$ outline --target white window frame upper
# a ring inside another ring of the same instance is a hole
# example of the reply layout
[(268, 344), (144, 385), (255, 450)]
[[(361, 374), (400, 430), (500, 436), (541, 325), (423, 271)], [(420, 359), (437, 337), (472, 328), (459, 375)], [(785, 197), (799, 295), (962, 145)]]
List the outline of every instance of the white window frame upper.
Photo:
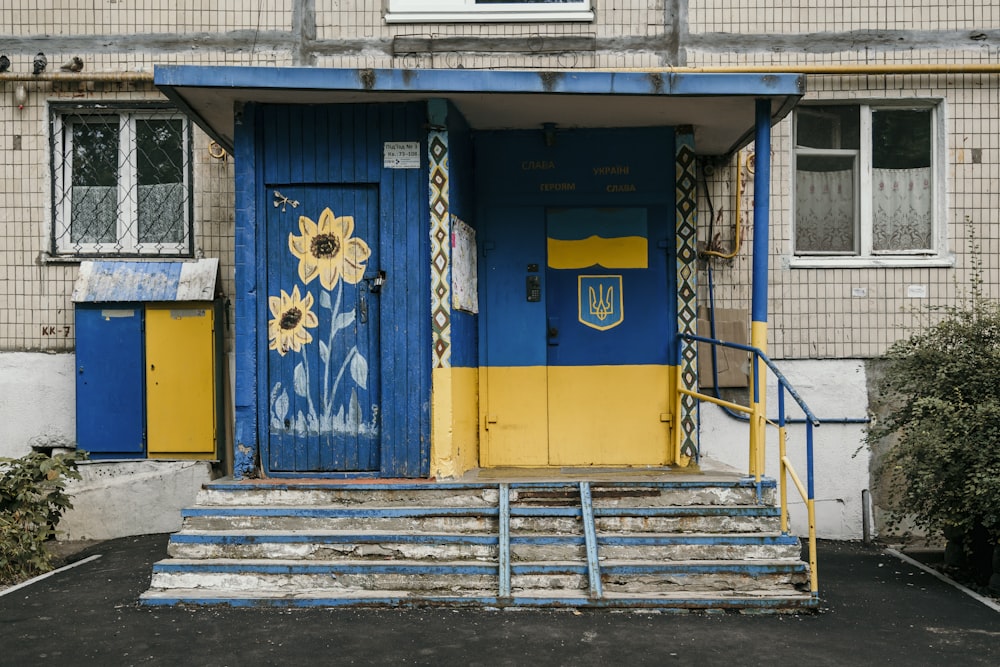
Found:
[[(814, 268), (862, 268), (878, 266), (891, 267), (949, 267), (954, 265), (954, 256), (948, 248), (946, 212), (947, 167), (946, 162), (944, 101), (940, 99), (908, 99), (904, 100), (818, 100), (799, 106), (793, 114), (789, 181), (792, 247), (787, 261), (789, 267)], [(872, 110), (931, 110), (932, 248), (927, 250), (874, 251), (873, 246), (873, 179)], [(856, 184), (856, 229), (859, 236), (859, 249), (857, 253), (818, 252), (802, 253), (795, 249), (796, 220), (795, 197), (797, 162), (798, 155), (854, 156), (858, 166)], [(798, 112), (813, 106), (828, 107), (837, 105), (858, 107), (860, 116), (860, 149), (819, 149), (801, 148), (796, 145)]]
[(571, 0), (564, 2), (477, 2), (473, 0), (385, 0), (384, 21), (390, 24), (410, 23), (505, 22), (587, 22), (595, 20), (591, 0)]
[[(147, 106), (102, 104), (83, 106), (53, 105), (51, 109), (52, 129), (53, 221), (54, 250), (56, 257), (133, 257), (159, 256), (192, 257), (192, 174), (191, 129), (187, 118), (179, 111), (164, 105)], [(71, 240), (73, 151), (71, 138), (74, 124), (88, 116), (119, 116), (119, 135), (117, 196), (119, 215), (116, 220), (116, 241), (112, 244), (107, 242), (87, 243)], [(136, 148), (136, 121), (140, 120), (180, 120), (182, 124), (183, 178), (183, 237), (181, 241), (163, 245), (138, 243), (138, 170), (129, 157)]]

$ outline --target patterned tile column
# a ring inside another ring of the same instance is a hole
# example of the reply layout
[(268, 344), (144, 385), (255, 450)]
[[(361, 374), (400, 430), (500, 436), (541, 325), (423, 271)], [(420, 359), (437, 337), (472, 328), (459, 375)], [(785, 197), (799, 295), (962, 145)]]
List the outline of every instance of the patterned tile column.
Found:
[(431, 130), (428, 137), (430, 214), (431, 220), (430, 240), (431, 244), (431, 276), (433, 367), (438, 368), (450, 368), (451, 343), (450, 253), (451, 249), (451, 238), (449, 206), (448, 137), (447, 130)]
[[(696, 160), (693, 131), (690, 127), (678, 127), (676, 139), (676, 244), (677, 298), (678, 332), (697, 334), (697, 187)], [(690, 459), (698, 460), (697, 400), (687, 395), (680, 397), (681, 414), (677, 422), (680, 428), (680, 450), (683, 460), (679, 464), (686, 465)], [(680, 382), (683, 388), (697, 391), (697, 347), (695, 343), (682, 341), (680, 352)]]

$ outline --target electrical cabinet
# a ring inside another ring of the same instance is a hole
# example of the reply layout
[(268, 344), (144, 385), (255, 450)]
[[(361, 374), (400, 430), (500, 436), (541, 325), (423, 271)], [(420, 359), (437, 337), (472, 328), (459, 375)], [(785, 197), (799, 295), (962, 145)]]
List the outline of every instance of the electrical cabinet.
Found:
[(219, 417), (221, 410), (219, 338), (215, 328), (217, 306), (216, 302), (166, 303), (136, 303), (76, 304), (77, 347), (77, 446), (89, 452), (94, 459), (122, 458), (215, 459), (219, 451)]
[(143, 308), (141, 304), (78, 304), (75, 313), (77, 342), (76, 361), (76, 406), (77, 446), (91, 453), (92, 458), (118, 458), (143, 457), (145, 453), (144, 430), (145, 415), (143, 357)]

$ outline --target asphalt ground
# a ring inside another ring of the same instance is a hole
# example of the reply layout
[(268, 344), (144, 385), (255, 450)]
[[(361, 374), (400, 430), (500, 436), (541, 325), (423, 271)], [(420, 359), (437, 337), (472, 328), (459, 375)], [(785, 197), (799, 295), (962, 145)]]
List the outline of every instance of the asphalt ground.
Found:
[(1000, 614), (939, 579), (875, 547), (843, 542), (820, 542), (819, 567), (822, 602), (819, 612), (790, 615), (748, 615), (733, 613), (657, 613), (557, 610), (508, 611), (457, 609), (307, 609), (143, 608), (136, 601), (149, 584), (152, 562), (165, 557), (168, 535), (154, 535), (106, 541), (85, 549), (74, 557), (101, 556), (0, 597), (0, 665), (349, 665), (821, 665), (1000, 665)]

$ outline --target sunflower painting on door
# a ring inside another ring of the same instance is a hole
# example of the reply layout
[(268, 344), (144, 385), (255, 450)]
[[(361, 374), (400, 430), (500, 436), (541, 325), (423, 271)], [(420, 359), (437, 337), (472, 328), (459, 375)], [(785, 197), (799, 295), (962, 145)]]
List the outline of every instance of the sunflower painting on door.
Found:
[[(354, 236), (355, 220), (351, 215), (335, 215), (331, 208), (325, 207), (317, 222), (303, 214), (298, 220), (298, 234), (288, 232), (287, 245), (292, 256), (298, 260), (297, 273), (303, 287), (292, 285), (291, 290), (279, 289), (279, 295), (269, 295), (268, 304), (271, 317), (268, 323), (269, 351), (280, 356), (301, 355), (292, 372), (291, 386), (286, 386), (287, 377), (274, 381), (270, 390), (269, 422), (272, 432), (283, 432), (298, 436), (326, 436), (331, 435), (376, 436), (378, 431), (378, 405), (370, 404), (370, 415), (363, 415), (357, 392), (368, 389), (369, 364), (357, 342), (349, 333), (368, 318), (367, 303), (359, 288), (354, 307), (344, 299), (344, 285), (358, 285), (363, 279), (371, 249), (363, 239)], [(320, 378), (310, 378), (310, 372), (319, 372)], [(310, 287), (318, 292), (315, 299)]]

